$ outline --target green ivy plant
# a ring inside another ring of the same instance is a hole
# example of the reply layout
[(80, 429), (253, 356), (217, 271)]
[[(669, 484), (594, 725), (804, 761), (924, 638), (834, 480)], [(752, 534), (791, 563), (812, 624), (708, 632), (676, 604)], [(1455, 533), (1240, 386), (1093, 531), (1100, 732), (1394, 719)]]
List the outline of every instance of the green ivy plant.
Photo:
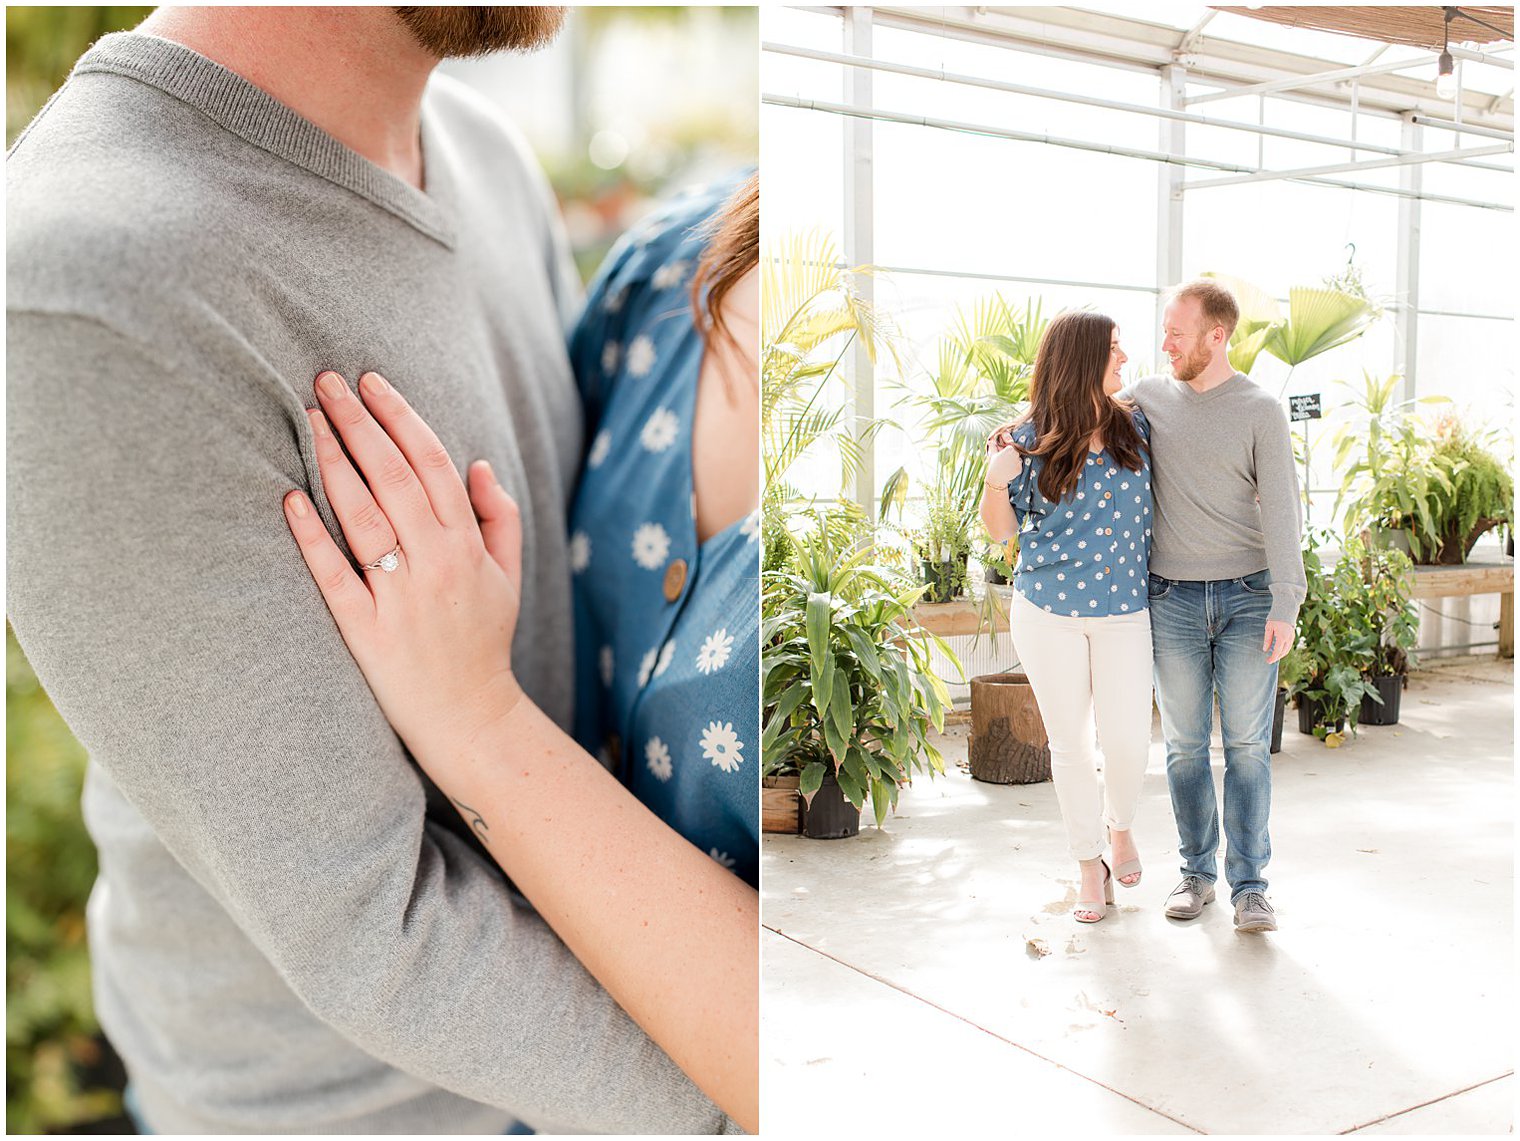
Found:
[(825, 523), (798, 542), (795, 566), (762, 574), (762, 765), (765, 776), (798, 774), (801, 793), (810, 805), (828, 770), (833, 771), (845, 797), (860, 810), (869, 796), (878, 828), (898, 802), (899, 789), (917, 772), (944, 773), (943, 757), (927, 737), (931, 728), (942, 732), (950, 697), (931, 665), (931, 647), (937, 648), (961, 669), (943, 640), (912, 625), (911, 609), (925, 588), (874, 562), (869, 544), (853, 549), (835, 547)]

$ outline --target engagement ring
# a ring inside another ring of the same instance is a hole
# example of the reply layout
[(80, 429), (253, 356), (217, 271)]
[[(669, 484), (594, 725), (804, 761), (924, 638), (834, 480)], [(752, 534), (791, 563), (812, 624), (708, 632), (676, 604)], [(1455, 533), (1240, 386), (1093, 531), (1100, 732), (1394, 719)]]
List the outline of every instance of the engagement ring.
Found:
[(388, 574), (395, 571), (399, 565), (399, 554), (401, 549), (398, 543), (392, 550), (373, 562), (361, 565), (361, 569), (367, 571), (380, 570)]

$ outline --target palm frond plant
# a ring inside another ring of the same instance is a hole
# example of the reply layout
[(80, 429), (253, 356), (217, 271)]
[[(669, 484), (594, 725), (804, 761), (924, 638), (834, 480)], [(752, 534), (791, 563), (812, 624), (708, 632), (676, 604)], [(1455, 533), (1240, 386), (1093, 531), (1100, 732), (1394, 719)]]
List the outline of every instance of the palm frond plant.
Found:
[(1336, 286), (1296, 286), (1289, 289), (1289, 309), (1285, 317), (1275, 299), (1258, 287), (1242, 279), (1219, 273), (1204, 273), (1232, 289), (1242, 313), (1230, 343), (1229, 356), (1232, 366), (1249, 375), (1262, 351), (1290, 366), (1278, 397), (1284, 394), (1296, 366), (1362, 336), (1383, 315), (1382, 305), (1363, 290), (1355, 292)]
[[(925, 517), (920, 527), (910, 529), (931, 586), (930, 601), (945, 601), (967, 591), (966, 564), (970, 557), (985, 472), (986, 439), (994, 429), (1025, 410), (1038, 345), (1047, 323), (1040, 301), (1032, 299), (1020, 310), (996, 294), (958, 311), (952, 325), (938, 338), (935, 369), (918, 388), (905, 388), (897, 404), (917, 414), (917, 430), (935, 459), (923, 496)], [(900, 466), (885, 479), (879, 518), (904, 515), (913, 485), (908, 467)], [(983, 598), (984, 625), (996, 634), (997, 596), (989, 591)], [(1010, 570), (1017, 547), (1005, 551)]]
[(800, 461), (831, 448), (838, 454), (840, 492), (860, 468), (863, 447), (875, 425), (857, 426), (852, 419), (847, 361), (854, 346), (862, 344), (874, 362), (882, 349), (897, 356), (895, 332), (860, 294), (853, 280), (870, 268), (843, 269), (833, 240), (820, 231), (786, 235), (762, 257), (761, 356), (761, 433), (764, 473), (763, 514), (776, 539), (788, 513), (811, 502), (796, 485), (794, 470)]
[(897, 803), (900, 788), (919, 772), (944, 774), (943, 757), (928, 738), (930, 727), (941, 732), (950, 699), (945, 685), (931, 667), (931, 645), (953, 658), (943, 640), (912, 625), (911, 610), (925, 588), (874, 562), (872, 547), (836, 547), (827, 521), (820, 521), (800, 543), (795, 565), (762, 574), (762, 757), (765, 776), (798, 774), (801, 794), (810, 805), (829, 777), (858, 812), (869, 798), (878, 828)]

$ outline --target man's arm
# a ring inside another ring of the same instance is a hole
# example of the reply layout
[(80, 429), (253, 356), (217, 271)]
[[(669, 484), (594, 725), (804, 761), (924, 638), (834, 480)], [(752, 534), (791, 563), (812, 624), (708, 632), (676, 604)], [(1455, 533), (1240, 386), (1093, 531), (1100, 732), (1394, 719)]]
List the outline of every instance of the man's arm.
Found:
[(594, 1132), (716, 1132), (722, 1116), (596, 984), (538, 917), (513, 906), (499, 878), (458, 839), (424, 823), (422, 786), (349, 655), (288, 533), (279, 504), (289, 487), (309, 487), (310, 444), (297, 398), (254, 376), (260, 364), (250, 351), (247, 369), (191, 375), (171, 346), (146, 347), (90, 318), (17, 312), (8, 316), (9, 610), (18, 636), (65, 720), (177, 858), (220, 903), (314, 1013), (376, 1057), (445, 1088), (533, 1120)]
[(1288, 424), (1284, 411), (1274, 403), (1258, 413), (1255, 443), (1255, 469), (1261, 519), (1271, 581), (1272, 604), (1267, 621), (1293, 625), (1306, 593), (1306, 583), (1301, 554), (1301, 501)]

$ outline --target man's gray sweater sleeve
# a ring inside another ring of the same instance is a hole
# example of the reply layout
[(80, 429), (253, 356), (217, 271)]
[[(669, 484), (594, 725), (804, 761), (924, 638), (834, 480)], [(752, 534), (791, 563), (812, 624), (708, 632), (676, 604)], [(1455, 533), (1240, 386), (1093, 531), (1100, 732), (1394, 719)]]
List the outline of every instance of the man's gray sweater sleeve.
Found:
[[(199, 333), (187, 319), (182, 344), (144, 344), (94, 317), (21, 311), (8, 315), (9, 607), (18, 636), (57, 706), (94, 758), (198, 882), (211, 892), (309, 1009), (369, 1053), (430, 1082), (536, 1123), (589, 1132), (715, 1132), (725, 1125), (717, 1110), (611, 1000), (535, 914), (513, 905), (498, 875), (453, 834), (425, 823), (423, 786), (353, 663), (285, 527), (280, 498), (314, 469), (300, 406), (251, 347), (222, 329)], [(230, 348), (212, 367), (187, 346), (217, 337)], [(206, 961), (204, 985), (214, 988), (218, 963)], [(333, 517), (318, 489), (310, 488), (330, 527)]]
[(1262, 528), (1271, 580), (1272, 605), (1267, 620), (1294, 624), (1306, 592), (1306, 581), (1301, 554), (1302, 506), (1288, 423), (1280, 404), (1262, 401), (1257, 417), (1255, 467)]

